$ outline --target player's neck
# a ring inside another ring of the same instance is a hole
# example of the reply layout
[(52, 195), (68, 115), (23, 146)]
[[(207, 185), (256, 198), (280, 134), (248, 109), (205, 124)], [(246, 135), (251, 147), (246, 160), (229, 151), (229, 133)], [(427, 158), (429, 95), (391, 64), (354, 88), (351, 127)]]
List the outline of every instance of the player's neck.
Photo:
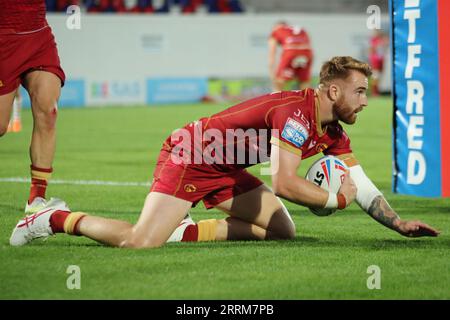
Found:
[(333, 101), (331, 101), (328, 97), (327, 92), (319, 88), (315, 90), (316, 100), (317, 107), (320, 115), (320, 121), (322, 126), (326, 126), (327, 124), (336, 120), (337, 120), (333, 112)]

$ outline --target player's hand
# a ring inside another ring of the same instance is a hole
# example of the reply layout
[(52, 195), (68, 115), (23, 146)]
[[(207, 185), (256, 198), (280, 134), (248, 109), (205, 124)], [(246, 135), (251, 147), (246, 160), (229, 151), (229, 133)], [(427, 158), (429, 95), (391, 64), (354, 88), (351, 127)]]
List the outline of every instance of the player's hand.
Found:
[(397, 231), (401, 234), (407, 237), (419, 237), (428, 236), (435, 237), (439, 235), (440, 233), (439, 231), (424, 223), (420, 221), (403, 221), (401, 219), (397, 227)]
[(338, 192), (339, 193), (344, 195), (346, 200), (346, 206), (350, 205), (355, 199), (356, 198), (357, 188), (355, 183), (351, 177), (350, 178), (350, 173), (348, 170), (344, 177), (342, 184)]

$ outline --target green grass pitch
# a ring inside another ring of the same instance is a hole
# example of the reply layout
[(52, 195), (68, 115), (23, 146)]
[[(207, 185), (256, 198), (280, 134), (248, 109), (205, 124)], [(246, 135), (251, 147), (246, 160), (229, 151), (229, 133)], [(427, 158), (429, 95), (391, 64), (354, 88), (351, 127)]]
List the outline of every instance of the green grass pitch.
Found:
[[(391, 130), (392, 108), (390, 99), (378, 98), (369, 100), (369, 107), (360, 114), (356, 125), (346, 127), (351, 138), (354, 151), (369, 176), (383, 192), (394, 209), (405, 219), (419, 219), (439, 229), (443, 233), (437, 238), (408, 239), (380, 225), (354, 205), (329, 217), (316, 217), (303, 207), (285, 202), (297, 226), (297, 236), (293, 241), (188, 243), (179, 243), (152, 250), (131, 250), (106, 247), (85, 238), (60, 235), (19, 248), (10, 247), (8, 242), (11, 231), (22, 214), (29, 187), (27, 182), (5, 182), (5, 178), (29, 176), (28, 148), (32, 123), (30, 110), (23, 111), (24, 130), (17, 134), (9, 134), (0, 139), (0, 299), (450, 299), (450, 293), (450, 208), (450, 199), (432, 199), (399, 195), (391, 193), (391, 171), (392, 163)], [(172, 130), (200, 117), (217, 112), (228, 105), (196, 104), (154, 107), (61, 109), (59, 113), (57, 150), (54, 166), (53, 180), (85, 181), (149, 182), (162, 141)], [(114, 186), (55, 183), (49, 186), (47, 194), (64, 199), (73, 210), (135, 222), (148, 192), (148, 186)], [(69, 265), (79, 266), (81, 273), (81, 289), (68, 290), (66, 283), (70, 275), (66, 272)], [(367, 285), (370, 265), (380, 266), (381, 274), (381, 289), (368, 290)], [(208, 210), (200, 205), (191, 211), (194, 220), (225, 217), (218, 210)], [(303, 175), (313, 159), (304, 160), (299, 174)], [(258, 166), (249, 170), (258, 175)]]

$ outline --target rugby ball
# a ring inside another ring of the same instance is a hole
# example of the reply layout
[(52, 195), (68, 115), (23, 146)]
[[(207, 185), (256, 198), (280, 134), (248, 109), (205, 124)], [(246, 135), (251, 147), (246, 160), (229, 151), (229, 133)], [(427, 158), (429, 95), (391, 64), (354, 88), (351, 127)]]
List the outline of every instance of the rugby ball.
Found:
[[(337, 194), (344, 178), (344, 176), (348, 168), (345, 163), (336, 157), (332, 156), (325, 156), (313, 163), (307, 172), (305, 178), (316, 185), (327, 191), (332, 192)], [(318, 216), (327, 216), (335, 212), (338, 209), (313, 208), (309, 208), (312, 213)]]

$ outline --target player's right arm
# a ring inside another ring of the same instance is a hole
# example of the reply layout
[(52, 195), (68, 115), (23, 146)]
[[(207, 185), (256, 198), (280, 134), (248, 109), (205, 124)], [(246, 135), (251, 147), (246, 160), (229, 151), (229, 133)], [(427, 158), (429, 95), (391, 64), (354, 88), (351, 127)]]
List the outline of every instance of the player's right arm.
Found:
[(275, 79), (275, 62), (277, 45), (277, 41), (274, 37), (270, 37), (268, 41), (269, 53), (269, 73), (272, 80)]
[(326, 191), (296, 174), (301, 162), (301, 156), (272, 144), (271, 158), (272, 178), (272, 185), (274, 193), (278, 196), (287, 200), (307, 207), (326, 208), (335, 208), (344, 209), (355, 199), (357, 190), (355, 184), (348, 174), (347, 174), (339, 191), (338, 195)]

